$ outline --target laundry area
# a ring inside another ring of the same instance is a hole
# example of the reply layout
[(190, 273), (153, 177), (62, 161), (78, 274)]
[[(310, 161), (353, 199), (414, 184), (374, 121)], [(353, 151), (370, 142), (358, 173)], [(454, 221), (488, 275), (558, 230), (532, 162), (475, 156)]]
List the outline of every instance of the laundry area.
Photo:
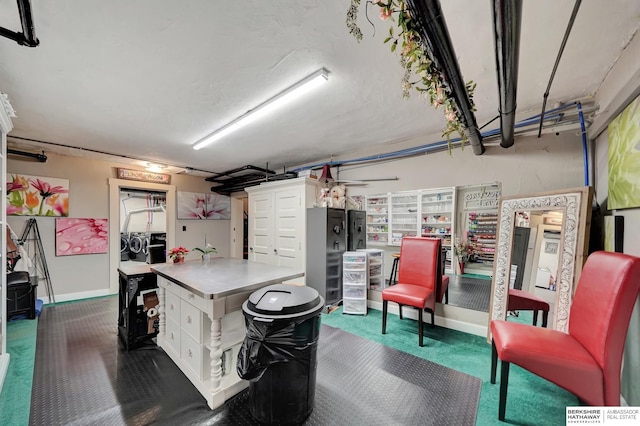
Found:
[(166, 194), (146, 191), (122, 189), (120, 193), (120, 262), (164, 263), (166, 259)]

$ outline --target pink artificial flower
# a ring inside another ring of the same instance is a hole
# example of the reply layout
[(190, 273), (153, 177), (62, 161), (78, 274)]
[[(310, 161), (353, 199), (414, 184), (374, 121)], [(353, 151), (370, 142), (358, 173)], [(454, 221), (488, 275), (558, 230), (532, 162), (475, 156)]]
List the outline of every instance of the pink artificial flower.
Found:
[(442, 105), (444, 102), (444, 93), (442, 88), (440, 86), (437, 90), (435, 100), (434, 98), (434, 103), (437, 105)]
[(456, 120), (456, 115), (454, 111), (448, 111), (445, 115), (445, 119), (446, 117), (447, 121), (452, 122)]
[(380, 19), (384, 21), (385, 21), (391, 18), (392, 14), (392, 12), (390, 8), (388, 8), (382, 7), (380, 11)]

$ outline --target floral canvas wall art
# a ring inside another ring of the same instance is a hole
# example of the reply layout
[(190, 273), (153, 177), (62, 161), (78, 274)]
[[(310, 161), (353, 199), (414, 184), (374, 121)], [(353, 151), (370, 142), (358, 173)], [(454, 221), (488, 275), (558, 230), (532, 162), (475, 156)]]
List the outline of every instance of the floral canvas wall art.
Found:
[(69, 210), (69, 181), (65, 179), (33, 176), (17, 174), (7, 174), (7, 181), (6, 193), (7, 201), (7, 215), (41, 216), (62, 217), (68, 216)]
[(640, 207), (640, 97), (638, 97), (621, 112), (608, 126), (608, 136), (609, 140), (608, 155), (608, 209), (612, 210), (617, 209)]
[(88, 254), (108, 253), (108, 219), (84, 218), (56, 218), (55, 227), (56, 227), (55, 234), (56, 256), (62, 256)]
[(198, 193), (178, 191), (177, 196), (178, 211), (177, 215), (178, 219), (207, 219), (211, 220), (222, 219), (230, 219), (230, 197), (214, 193), (204, 194), (206, 193)]

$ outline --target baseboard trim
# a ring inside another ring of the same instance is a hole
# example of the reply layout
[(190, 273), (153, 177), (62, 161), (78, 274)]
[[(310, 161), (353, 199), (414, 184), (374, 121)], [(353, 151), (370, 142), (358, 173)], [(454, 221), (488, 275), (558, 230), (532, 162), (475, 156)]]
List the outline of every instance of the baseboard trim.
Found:
[(10, 360), (10, 355), (9, 353), (5, 353), (0, 355), (0, 393), (1, 393), (8, 369), (9, 364)]
[[(56, 295), (55, 298), (56, 303), (80, 300), (93, 298), (107, 296), (112, 294), (109, 289), (103, 289), (99, 290), (95, 290), (85, 292), (69, 293), (61, 295)], [(48, 297), (39, 297), (45, 305), (51, 303)]]
[[(487, 337), (488, 328), (485, 326), (446, 318), (436, 315), (434, 319), (435, 324), (442, 327), (459, 331), (483, 337)], [(417, 321), (418, 317), (418, 312), (414, 309), (405, 309), (403, 312), (403, 317), (411, 318)], [(368, 307), (382, 311), (382, 303), (376, 301), (368, 300)], [(399, 316), (399, 310), (397, 304), (389, 304), (388, 312)], [(428, 319), (429, 314), (426, 314)]]

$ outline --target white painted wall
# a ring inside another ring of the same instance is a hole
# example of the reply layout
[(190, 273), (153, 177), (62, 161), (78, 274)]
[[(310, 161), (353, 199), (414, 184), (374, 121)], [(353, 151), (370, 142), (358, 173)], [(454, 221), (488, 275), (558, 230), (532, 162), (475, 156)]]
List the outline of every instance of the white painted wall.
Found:
[[(7, 172), (39, 176), (68, 179), (70, 192), (69, 201), (69, 217), (90, 218), (104, 218), (109, 216), (109, 191), (108, 178), (116, 178), (116, 168), (122, 164), (76, 157), (63, 156), (47, 153), (48, 161), (44, 163), (11, 159), (7, 160)], [(101, 254), (55, 257), (55, 219), (48, 217), (36, 217), (51, 278), (51, 282), (57, 301), (89, 295), (106, 294), (110, 293), (109, 276), (109, 254)], [(176, 220), (175, 244), (189, 248), (200, 247), (204, 244), (204, 234), (208, 235), (206, 240), (216, 247), (220, 256), (229, 256), (230, 220)], [(172, 175), (171, 184), (176, 186), (178, 191), (199, 192), (209, 192), (211, 185), (201, 177), (182, 175)], [(20, 236), (29, 217), (23, 216), (8, 216), (7, 221), (14, 231)], [(38, 286), (38, 298), (46, 297), (45, 286)]]
[[(597, 94), (597, 102), (606, 107), (600, 114), (596, 121), (604, 130), (599, 134), (589, 135), (596, 139), (595, 146), (595, 183), (596, 199), (601, 206), (606, 206), (608, 195), (608, 133), (605, 127), (640, 91), (640, 38), (636, 35), (616, 64), (603, 84)], [(628, 404), (632, 406), (640, 406), (640, 304), (637, 300), (629, 328), (625, 350), (622, 378), (622, 394)], [(631, 255), (640, 256), (640, 208), (613, 211), (612, 214), (624, 216), (624, 239), (623, 244), (624, 252)]]
[[(463, 151), (459, 149), (454, 150), (451, 155), (445, 152), (417, 156), (375, 164), (360, 165), (341, 169), (339, 175), (340, 179), (354, 179), (398, 176), (398, 181), (371, 182), (366, 186), (352, 186), (348, 188), (348, 195), (362, 195), (423, 188), (432, 188), (478, 184), (498, 181), (502, 183), (502, 195), (511, 195), (583, 186), (583, 174), (581, 141), (577, 134), (568, 133), (559, 135), (544, 135), (539, 139), (533, 136), (518, 138), (512, 148), (506, 149), (496, 146), (488, 146), (486, 152), (481, 156), (475, 156), (468, 145)], [(346, 155), (344, 159), (356, 158), (373, 152)], [(425, 141), (414, 140), (407, 143), (408, 146), (425, 144)], [(386, 146), (386, 151), (400, 149), (405, 146)], [(334, 161), (340, 161), (343, 157), (334, 157)]]

